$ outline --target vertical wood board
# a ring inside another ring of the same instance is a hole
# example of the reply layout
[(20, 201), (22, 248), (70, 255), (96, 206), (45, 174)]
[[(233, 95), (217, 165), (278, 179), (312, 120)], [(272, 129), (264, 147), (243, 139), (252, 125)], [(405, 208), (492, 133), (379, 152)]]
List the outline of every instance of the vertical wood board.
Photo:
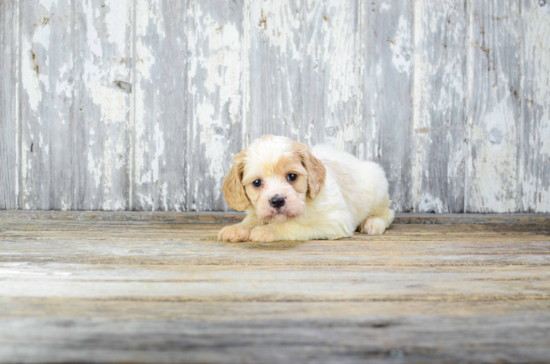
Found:
[(0, 209), (18, 209), (18, 131), (19, 127), (18, 108), (18, 93), (19, 89), (18, 78), (18, 58), (19, 52), (18, 47), (19, 43), (18, 34), (18, 1), (0, 1), (0, 8)]
[(523, 91), (522, 95), (523, 127), (521, 138), (523, 179), (519, 181), (522, 183), (521, 209), (525, 211), (550, 212), (550, 5), (547, 1), (531, 0), (522, 1), (523, 33), (522, 44), (523, 70)]
[(250, 141), (266, 134), (282, 135), (301, 141), (306, 138), (303, 132), (304, 119), (302, 92), (303, 85), (302, 76), (303, 39), (302, 35), (303, 13), (303, 1), (299, 0), (284, 1), (280, 0), (268, 1), (252, 0), (248, 14), (250, 26), (249, 82), (250, 102), (249, 120), (246, 125), (246, 131)]
[(193, 211), (228, 210), (221, 190), (223, 180), (229, 169), (232, 156), (242, 149), (243, 99), (243, 25), (244, 1), (191, 0), (188, 8), (186, 30), (188, 37), (188, 53), (190, 57), (188, 72), (188, 141), (186, 175), (187, 181), (187, 210)]
[(414, 211), (439, 213), (464, 211), (465, 164), (467, 157), (467, 150), (464, 140), (466, 136), (466, 49), (468, 20), (465, 1), (461, 0), (422, 0), (415, 2), (414, 49), (414, 87), (413, 91), (414, 107), (413, 125), (409, 137), (413, 146), (411, 153), (411, 183), (410, 188)]
[(129, 208), (129, 180), (128, 176), (129, 158), (130, 109), (132, 89), (132, 34), (133, 0), (107, 0), (100, 2), (90, 0), (78, 1), (75, 6), (76, 16), (75, 32), (77, 40), (75, 65), (77, 85), (75, 93), (75, 124), (73, 128), (74, 144), (72, 152), (75, 157), (74, 167), (75, 193), (74, 209), (83, 210), (125, 210)]
[(221, 187), (233, 156), (254, 139), (266, 134), (283, 135), (311, 145), (326, 143), (382, 165), (389, 179), (391, 204), (398, 211), (440, 212), (550, 212), (550, 4), (545, 0), (424, 0), (401, 2), (390, 0), (357, 1), (259, 0), (104, 0), (4, 0), (0, 5), (0, 209), (81, 210), (227, 211)]
[(187, 13), (189, 2), (185, 0), (171, 1), (138, 0), (136, 4), (135, 75), (135, 123), (131, 131), (133, 164), (131, 169), (132, 197), (132, 210), (167, 211), (181, 211), (186, 209), (186, 198), (187, 134), (188, 60), (191, 56), (187, 48)]
[(521, 32), (520, 3), (512, 0), (473, 0), (470, 4), (470, 41), (468, 65), (469, 93), (471, 100), (468, 107), (469, 129), (469, 156), (467, 168), (465, 210), (469, 212), (510, 212), (518, 210), (521, 191), (519, 160), (519, 135), (521, 128), (521, 65), (520, 54)]
[(74, 8), (75, 2), (71, 0), (21, 0), (21, 80), (21, 165), (21, 188), (20, 207), (24, 209), (58, 210), (74, 208), (74, 191), (75, 149), (74, 108), (75, 76), (74, 69), (75, 55)]
[(391, 0), (382, 0), (371, 2), (361, 2), (362, 38), (361, 48), (363, 73), (362, 118), (363, 158), (380, 163), (384, 169), (389, 182), (392, 207), (399, 211), (408, 211), (412, 209), (410, 148), (411, 140), (412, 109), (413, 53), (413, 5)]
[(359, 19), (359, 2), (354, 0), (334, 0), (321, 2), (303, 2), (303, 16), (301, 30), (301, 68), (302, 90), (294, 90), (293, 94), (301, 92), (302, 96), (297, 98), (303, 102), (303, 116), (299, 126), (299, 139), (311, 145), (326, 143), (356, 155), (362, 142), (360, 130), (360, 116), (358, 112), (358, 105), (362, 92), (360, 88), (359, 66), (360, 54), (356, 51), (360, 38)]

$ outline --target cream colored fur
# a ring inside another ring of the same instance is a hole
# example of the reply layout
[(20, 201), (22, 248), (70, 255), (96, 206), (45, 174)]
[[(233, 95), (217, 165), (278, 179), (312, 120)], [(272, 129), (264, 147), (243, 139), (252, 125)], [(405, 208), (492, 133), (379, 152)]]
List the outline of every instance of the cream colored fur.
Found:
[[(231, 206), (240, 210), (246, 209), (247, 216), (241, 223), (223, 228), (217, 237), (221, 240), (234, 242), (247, 240), (267, 242), (285, 240), (337, 239), (352, 236), (355, 230), (369, 234), (383, 234), (393, 221), (394, 213), (389, 207), (388, 183), (382, 168), (374, 162), (362, 161), (349, 154), (322, 144), (311, 149), (304, 145), (284, 137), (272, 136), (265, 136), (254, 142), (246, 149), (234, 158), (233, 170), (228, 176), (224, 184), (226, 199)], [(278, 210), (271, 207), (268, 200), (275, 195), (283, 195), (289, 203)], [(289, 182), (286, 175), (291, 172), (298, 173), (300, 178), (295, 182)], [(257, 179), (265, 181), (259, 189), (250, 183)], [(312, 199), (308, 193), (314, 187), (321, 189)]]

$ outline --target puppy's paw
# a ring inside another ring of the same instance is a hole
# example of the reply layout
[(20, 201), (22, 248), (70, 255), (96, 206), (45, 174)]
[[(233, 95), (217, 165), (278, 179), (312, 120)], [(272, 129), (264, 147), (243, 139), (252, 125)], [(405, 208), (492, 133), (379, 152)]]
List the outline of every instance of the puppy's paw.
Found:
[(361, 230), (360, 228), (361, 233), (372, 235), (379, 235), (383, 234), (386, 228), (386, 225), (384, 221), (380, 218), (374, 217), (370, 217), (372, 218), (367, 218), (361, 225)]
[(237, 224), (235, 225), (225, 227), (219, 232), (218, 236), (218, 240), (229, 242), (238, 242), (247, 241), (249, 238), (251, 229), (248, 225)]
[(276, 235), (275, 231), (271, 228), (267, 226), (257, 226), (250, 231), (250, 239), (251, 241), (262, 242), (272, 242), (276, 240)]

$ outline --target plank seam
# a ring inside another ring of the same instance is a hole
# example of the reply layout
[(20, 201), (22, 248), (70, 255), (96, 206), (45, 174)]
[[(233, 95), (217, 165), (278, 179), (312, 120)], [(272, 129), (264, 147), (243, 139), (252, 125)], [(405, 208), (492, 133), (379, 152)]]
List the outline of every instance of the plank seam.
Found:
[(472, 59), (472, 48), (470, 45), (472, 41), (472, 32), (473, 32), (471, 8), (469, 0), (465, 0), (465, 3), (467, 15), (467, 36), (465, 37), (466, 45), (466, 81), (467, 85), (465, 98), (466, 104), (466, 110), (465, 114), (466, 120), (466, 130), (465, 132), (467, 140), (467, 153), (465, 157), (464, 189), (464, 213), (469, 212), (469, 179), (471, 151), (472, 146), (471, 141), (472, 136), (471, 132), (473, 118), (472, 115), (472, 104), (471, 106), (472, 98), (472, 75), (473, 71), (470, 66)]
[(250, 30), (250, 0), (245, 0), (243, 6), (243, 51), (242, 49), (243, 57), (243, 115), (241, 128), (242, 148), (243, 148), (249, 143), (248, 128), (248, 119), (250, 104), (250, 93), (249, 89), (250, 71), (250, 67), (249, 60), (251, 47), (249, 34)]
[[(411, 15), (411, 42), (413, 50), (413, 64), (411, 68), (411, 72), (409, 84), (410, 96), (412, 105), (411, 106), (412, 110), (410, 120), (408, 124), (409, 129), (409, 133), (403, 133), (403, 162), (406, 162), (410, 158), (409, 163), (411, 167), (409, 171), (405, 168), (402, 170), (409, 173), (410, 180), (409, 186), (409, 190), (413, 190), (413, 169), (414, 171), (412, 156), (412, 147), (410, 151), (407, 147), (413, 144), (412, 138), (408, 138), (405, 136), (414, 135), (410, 132), (415, 129), (415, 122), (420, 118), (418, 114), (420, 111), (418, 105), (419, 96), (416, 88), (418, 73), (419, 56), (417, 46), (416, 48), (418, 32), (416, 28), (420, 26), (417, 22), (418, 18), (417, 7), (422, 6), (420, 1), (415, 1), (410, 5)], [(409, 191), (407, 198), (407, 206), (403, 203), (402, 212), (419, 212), (417, 207), (418, 201), (414, 201), (414, 195)], [(405, 189), (405, 179), (402, 172), (401, 185), (402, 193)]]
[(131, 114), (130, 119), (130, 128), (128, 137), (129, 141), (128, 175), (128, 210), (131, 211), (135, 210), (134, 205), (133, 197), (134, 191), (134, 179), (135, 157), (135, 145), (136, 105), (136, 63), (137, 21), (137, 0), (133, 0), (132, 5), (132, 18), (131, 41), (132, 63), (131, 78), (132, 86), (131, 105), (130, 110)]
[[(78, 81), (77, 72), (77, 60), (79, 60), (78, 53), (78, 43), (77, 8), (77, 2), (73, 1), (72, 13), (73, 43), (73, 71), (74, 77), (72, 93), (72, 103), (70, 115), (71, 115), (72, 127), (71, 130), (74, 149), (76, 152), (77, 138), (77, 110), (79, 105), (74, 102), (77, 100), (77, 79)], [(78, 198), (77, 187), (78, 183), (75, 182), (74, 174), (77, 169), (75, 165), (75, 159), (72, 152), (70, 155), (73, 178), (71, 179), (72, 189), (72, 209), (78, 209), (77, 196)], [(81, 99), (79, 94), (78, 101), (82, 100)]]
[(21, 109), (22, 77), (21, 64), (22, 66), (22, 33), (21, 31), (22, 23), (21, 0), (17, 0), (16, 10), (17, 12), (16, 16), (17, 26), (16, 25), (17, 33), (17, 50), (16, 77), (17, 81), (16, 92), (16, 130), (16, 174), (17, 178), (16, 185), (16, 209), (22, 209), (23, 205), (22, 200), (22, 162), (21, 158), (22, 152), (22, 114)]
[[(187, 118), (186, 123), (187, 132), (185, 172), (185, 177), (186, 181), (185, 186), (186, 193), (185, 194), (185, 204), (184, 211), (191, 211), (191, 200), (192, 192), (190, 183), (191, 181), (191, 174), (190, 157), (192, 150), (191, 142), (192, 138), (191, 132), (192, 128), (193, 118), (190, 114), (190, 104), (193, 100), (189, 101), (189, 91), (191, 88), (191, 78), (189, 75), (190, 66), (189, 57), (190, 53), (189, 48), (189, 37), (186, 31), (189, 27), (189, 9), (186, 9), (184, 17), (184, 34), (186, 34), (186, 59), (187, 85), (187, 89), (185, 93), (185, 103), (187, 108), (186, 113)], [(194, 7), (193, 0), (188, 0), (187, 4), (188, 8)]]
[(355, 68), (356, 79), (360, 80), (356, 84), (355, 117), (354, 122), (359, 129), (355, 154), (356, 157), (362, 160), (366, 160), (365, 149), (365, 145), (366, 141), (363, 122), (362, 113), (363, 100), (365, 99), (365, 90), (364, 73), (362, 71), (366, 61), (362, 47), (363, 43), (363, 2), (360, 0), (356, 0), (357, 18), (357, 24), (354, 48), (355, 48), (355, 55), (354, 60), (356, 63), (354, 68)]
[(526, 212), (529, 210), (529, 206), (524, 204), (523, 191), (525, 160), (524, 151), (525, 153), (525, 147), (524, 143), (525, 139), (525, 114), (523, 105), (524, 95), (524, 56), (523, 49), (525, 46), (524, 38), (523, 15), (523, 1), (518, 1), (519, 17), (518, 21), (519, 25), (519, 32), (518, 36), (521, 43), (521, 49), (517, 50), (519, 61), (519, 78), (520, 76), (518, 94), (520, 95), (519, 104), (520, 119), (519, 124), (520, 130), (516, 138), (518, 158), (517, 159), (517, 173), (516, 177), (517, 179), (517, 205), (516, 210), (522, 212)]

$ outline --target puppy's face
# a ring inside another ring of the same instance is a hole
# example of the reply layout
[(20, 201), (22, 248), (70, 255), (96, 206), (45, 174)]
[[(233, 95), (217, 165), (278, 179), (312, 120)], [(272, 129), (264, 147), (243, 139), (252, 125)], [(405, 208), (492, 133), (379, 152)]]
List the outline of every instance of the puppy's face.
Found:
[(305, 211), (307, 198), (314, 199), (322, 188), (326, 175), (326, 171), (322, 163), (313, 156), (307, 146), (284, 137), (265, 136), (254, 142), (246, 149), (234, 157), (232, 169), (225, 180), (223, 188), (227, 203), (236, 210), (243, 211), (252, 206), (255, 210), (257, 217), (264, 222), (281, 222), (301, 216)]
[(299, 156), (292, 153), (285, 153), (276, 160), (269, 160), (264, 162), (257, 160), (251, 160), (245, 166), (242, 181), (244, 187), (248, 198), (255, 209), (257, 215), (260, 220), (265, 221), (283, 222), (302, 215), (305, 210), (306, 195), (308, 186), (307, 179), (308, 175), (306, 170), (302, 164)]

